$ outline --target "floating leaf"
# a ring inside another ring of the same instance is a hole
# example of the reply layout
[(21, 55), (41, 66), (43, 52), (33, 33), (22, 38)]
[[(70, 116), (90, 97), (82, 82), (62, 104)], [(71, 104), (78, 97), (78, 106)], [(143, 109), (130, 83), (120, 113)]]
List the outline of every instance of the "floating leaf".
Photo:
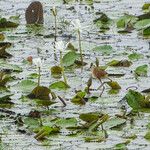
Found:
[(7, 52), (6, 51), (6, 46), (4, 46), (0, 48), (0, 58), (7, 58), (13, 56)]
[(36, 132), (38, 133), (35, 135), (35, 139), (39, 140), (43, 139), (47, 136), (49, 136), (49, 135), (58, 133), (60, 130), (60, 129), (61, 128), (57, 127), (43, 126), (38, 129), (37, 130)]
[(100, 116), (104, 115), (98, 112), (91, 112), (89, 113), (80, 114), (79, 118), (83, 120), (84, 121), (89, 123), (99, 119), (100, 117)]
[(18, 27), (18, 24), (7, 20), (6, 18), (0, 18), (0, 28), (14, 28)]
[(149, 131), (145, 134), (144, 138), (148, 140), (150, 140), (150, 131)]
[(71, 100), (72, 103), (79, 105), (84, 105), (86, 102), (84, 98), (86, 94), (86, 92), (79, 91), (78, 93), (77, 91), (77, 93)]
[(12, 44), (9, 42), (0, 42), (0, 48), (4, 47), (9, 48)]
[(40, 123), (39, 119), (28, 117), (23, 120), (24, 123), (30, 131), (32, 131), (36, 128), (40, 127)]
[(30, 80), (22, 80), (22, 81), (15, 85), (14, 88), (15, 88), (22, 91), (23, 92), (29, 92), (33, 90), (37, 85), (38, 84)]
[(109, 129), (116, 128), (126, 123), (126, 120), (118, 117), (115, 117), (111, 118), (103, 124), (103, 125), (105, 129)]
[(140, 93), (133, 90), (129, 90), (125, 97), (126, 100), (129, 106), (136, 110), (143, 108), (150, 108), (150, 101), (147, 99), (145, 99), (145, 96), (144, 96)]
[(138, 30), (145, 29), (149, 27), (150, 27), (150, 19), (144, 19), (139, 21), (135, 24), (135, 28)]
[(143, 30), (143, 35), (147, 36), (150, 35), (150, 27), (147, 28)]
[(143, 58), (143, 55), (141, 54), (135, 53), (130, 54), (128, 57), (130, 60), (137, 60)]
[(50, 89), (54, 89), (65, 90), (69, 88), (70, 88), (70, 86), (66, 84), (66, 83), (62, 81), (57, 81), (59, 82), (52, 83), (49, 87)]
[(28, 74), (30, 75), (26, 78), (31, 79), (35, 79), (39, 77), (39, 74), (35, 73), (31, 73), (33, 74)]
[(51, 74), (54, 75), (58, 75), (62, 74), (62, 68), (58, 66), (55, 66), (51, 67)]
[(131, 143), (130, 142), (130, 140), (128, 140), (123, 143), (116, 144), (114, 148), (116, 150), (127, 150), (127, 146), (126, 148), (127, 144)]
[(117, 22), (117, 28), (121, 28), (125, 29), (127, 26), (129, 22), (132, 26), (135, 22), (136, 24), (137, 18), (138, 17), (131, 15), (125, 14), (124, 16), (120, 17), (118, 21)]
[(0, 41), (3, 41), (5, 38), (4, 34), (0, 33)]
[(0, 87), (5, 87), (7, 82), (11, 79), (10, 75), (9, 75), (4, 72), (0, 71)]
[(55, 122), (56, 125), (59, 126), (63, 127), (76, 126), (77, 124), (77, 119), (75, 118), (58, 118)]
[(11, 98), (10, 97), (14, 94), (12, 94), (8, 92), (0, 92), (0, 107), (5, 108), (11, 108), (14, 104), (15, 103), (11, 102)]
[(34, 99), (46, 100), (50, 100), (49, 94), (51, 93), (50, 89), (46, 87), (42, 86), (37, 86), (37, 88), (36, 86), (28, 96), (29, 98)]
[(150, 3), (146, 3), (142, 6), (142, 10), (149, 10), (150, 6)]
[(77, 54), (77, 53), (73, 51), (69, 51), (68, 53), (64, 55), (63, 60), (63, 65), (67, 67), (68, 66), (70, 66), (74, 64), (75, 60), (79, 58), (79, 54)]
[(100, 52), (104, 55), (104, 54), (108, 55), (112, 53), (113, 52), (113, 48), (109, 45), (105, 45), (101, 46), (98, 46), (92, 49), (93, 51)]
[(134, 70), (136, 71), (134, 71), (137, 76), (147, 76), (148, 69), (148, 65), (143, 65), (138, 67)]
[(21, 68), (17, 65), (9, 64), (6, 62), (2, 60), (0, 60), (0, 68), (4, 70), (16, 72), (22, 72), (22, 68)]
[(116, 89), (121, 89), (121, 86), (115, 81), (111, 81), (106, 83), (113, 89), (118, 90)]
[(113, 60), (106, 65), (110, 66), (123, 67), (127, 67), (131, 66), (132, 62), (127, 60), (120, 60), (122, 61), (117, 60)]
[(74, 47), (75, 46), (71, 43), (68, 44), (66, 49), (69, 50), (73, 51), (77, 51), (78, 49)]

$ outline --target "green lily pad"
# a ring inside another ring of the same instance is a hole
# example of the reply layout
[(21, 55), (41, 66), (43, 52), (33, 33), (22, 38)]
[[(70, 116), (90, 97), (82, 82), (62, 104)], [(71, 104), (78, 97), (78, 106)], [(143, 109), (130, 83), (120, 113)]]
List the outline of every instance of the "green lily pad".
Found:
[(145, 29), (149, 27), (150, 27), (150, 19), (144, 19), (139, 21), (135, 24), (135, 26), (134, 27), (138, 30)]
[(128, 57), (130, 60), (136, 60), (140, 59), (144, 57), (143, 54), (135, 53), (130, 54)]
[(84, 121), (90, 123), (88, 122), (92, 122), (99, 119), (99, 118), (102, 114), (98, 112), (89, 112), (91, 113), (86, 113), (80, 114), (79, 118), (83, 120)]
[(150, 131), (149, 131), (145, 134), (144, 138), (148, 140), (150, 140)]
[(131, 66), (132, 62), (127, 60), (119, 60), (121, 61), (117, 60), (113, 60), (110, 62), (106, 64), (109, 66), (122, 67), (127, 67)]
[(55, 82), (50, 85), (49, 88), (52, 89), (66, 90), (66, 89), (70, 88), (70, 86), (66, 84), (66, 83), (62, 81), (57, 81), (59, 82)]
[(12, 55), (7, 52), (6, 50), (6, 46), (2, 47), (0, 49), (0, 58), (8, 58), (12, 56)]
[(71, 99), (71, 102), (77, 105), (84, 105), (86, 102), (84, 98), (86, 94), (87, 93), (83, 91), (83, 93), (81, 90), (80, 92), (76, 92), (78, 93)]
[(143, 35), (148, 36), (150, 35), (150, 27), (147, 28), (143, 30)]
[(60, 129), (59, 127), (53, 127), (47, 126), (43, 126), (39, 128), (34, 131), (38, 134), (35, 135), (35, 139), (40, 140), (44, 139), (44, 138), (53, 134), (59, 133)]
[(127, 102), (130, 107), (136, 110), (139, 110), (143, 108), (150, 108), (150, 103), (149, 99), (146, 99), (145, 96), (138, 92), (133, 90), (129, 90), (127, 94), (126, 93), (125, 98)]
[(136, 24), (136, 22), (138, 18), (136, 16), (125, 14), (125, 15), (119, 18), (117, 22), (117, 28), (121, 28), (125, 29), (127, 26), (129, 22), (132, 26), (135, 22)]
[(7, 20), (6, 18), (0, 18), (0, 28), (14, 28), (18, 27), (18, 24)]
[(105, 45), (101, 46), (98, 46), (92, 49), (93, 51), (100, 52), (104, 55), (107, 54), (105, 55), (109, 55), (113, 52), (113, 48), (109, 45)]
[(40, 123), (39, 119), (35, 118), (27, 117), (26, 119), (25, 117), (23, 121), (24, 123), (30, 131), (32, 131), (36, 128), (40, 127)]
[(148, 65), (143, 65), (138, 67), (134, 70), (136, 71), (134, 71), (137, 76), (147, 76), (148, 69)]
[(50, 100), (49, 94), (51, 94), (51, 90), (49, 88), (42, 86), (38, 86), (36, 87), (32, 90), (32, 92), (26, 97), (30, 97), (28, 98), (33, 99), (46, 100)]
[(10, 75), (9, 75), (4, 72), (0, 71), (0, 87), (5, 87), (7, 82), (11, 79)]
[(54, 75), (61, 75), (62, 73), (62, 68), (58, 66), (55, 66), (51, 67), (51, 74)]
[(63, 65), (67, 67), (68, 66), (70, 66), (74, 64), (75, 60), (77, 60), (79, 58), (79, 54), (77, 54), (77, 53), (73, 51), (69, 51), (68, 53), (63, 56), (63, 60), (61, 61), (63, 61)]
[(14, 88), (15, 88), (22, 91), (22, 92), (26, 92), (24, 93), (32, 91), (37, 85), (38, 84), (30, 80), (22, 80), (22, 81), (15, 85), (14, 84)]
[(121, 89), (121, 86), (117, 83), (119, 82), (113, 81), (109, 81), (111, 82), (107, 82), (107, 83), (111, 88), (116, 90)]
[(77, 124), (77, 119), (75, 118), (58, 118), (55, 122), (56, 125), (61, 127), (65, 127), (76, 126)]
[(0, 68), (4, 70), (9, 70), (15, 72), (22, 72), (22, 68), (21, 68), (17, 65), (9, 64), (6, 62), (2, 60), (0, 60)]
[(113, 117), (111, 118), (103, 124), (103, 125), (105, 129), (109, 129), (116, 128), (126, 123), (126, 120), (118, 117)]
[(142, 6), (142, 10), (149, 10), (150, 8), (150, 3), (146, 3)]

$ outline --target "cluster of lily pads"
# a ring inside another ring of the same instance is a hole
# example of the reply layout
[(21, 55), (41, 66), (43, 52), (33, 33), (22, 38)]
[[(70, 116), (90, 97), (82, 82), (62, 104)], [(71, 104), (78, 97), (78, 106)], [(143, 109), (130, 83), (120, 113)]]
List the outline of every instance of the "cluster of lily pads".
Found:
[[(146, 93), (150, 92), (150, 89), (143, 90), (142, 92), (138, 92), (130, 88), (124, 97), (120, 102), (122, 105), (123, 113), (110, 116), (106, 113), (100, 112), (92, 112), (79, 114), (79, 117), (74, 117), (62, 118), (51, 114), (51, 107), (57, 103), (62, 102), (62, 107), (66, 107), (70, 101), (75, 105), (84, 106), (92, 99), (97, 99), (102, 96), (101, 91), (99, 96), (94, 96), (90, 93), (94, 91), (100, 91), (103, 86), (102, 93), (105, 89), (105, 86), (108, 86), (112, 89), (108, 92), (115, 95), (122, 89), (118, 82), (112, 80), (110, 76), (123, 76), (123, 74), (111, 74), (106, 71), (107, 67), (130, 67), (133, 62), (131, 61), (145, 57), (141, 54), (134, 52), (127, 57), (131, 60), (113, 60), (104, 66), (100, 66), (99, 60), (95, 58), (94, 66), (91, 64), (92, 69), (90, 74), (86, 86), (82, 89), (73, 91), (74, 95), (68, 102), (65, 98), (59, 95), (59, 90), (67, 91), (71, 87), (67, 79), (66, 72), (67, 68), (81, 68), (81, 74), (85, 66), (91, 65), (84, 62), (84, 54), (82, 50), (82, 31), (87, 28), (81, 26), (80, 19), (75, 19), (70, 23), (70, 27), (77, 33), (78, 43), (78, 49), (71, 42), (67, 43), (58, 40), (57, 23), (57, 10), (55, 6), (52, 11), (55, 21), (54, 45), (53, 49), (59, 52), (59, 64), (50, 68), (51, 76), (58, 79), (58, 81), (51, 84), (47, 87), (41, 84), (42, 71), (44, 63), (44, 59), (40, 58), (34, 58), (30, 56), (22, 62), (29, 66), (27, 67), (32, 67), (38, 71), (30, 75), (30, 79), (22, 80), (14, 85), (12, 87), (18, 89), (24, 92), (18, 99), (24, 103), (28, 103), (31, 105), (43, 108), (40, 112), (38, 109), (31, 110), (29, 114), (23, 115), (14, 114), (13, 111), (7, 111), (15, 104), (12, 100), (13, 95), (10, 91), (9, 83), (16, 80), (15, 74), (24, 71), (16, 65), (8, 63), (7, 62), (12, 55), (7, 52), (7, 49), (13, 44), (6, 42), (0, 42), (0, 111), (10, 115), (14, 117), (15, 122), (18, 126), (18, 131), (24, 133), (35, 133), (35, 139), (40, 140), (47, 139), (48, 141), (51, 136), (60, 134), (64, 129), (68, 130), (67, 136), (83, 135), (83, 139), (87, 142), (93, 142), (91, 141), (101, 142), (107, 140), (108, 136), (107, 130), (123, 126), (128, 120), (132, 122), (133, 116), (135, 112), (145, 111), (149, 111), (150, 105), (150, 96), (142, 93)], [(143, 7), (145, 14), (137, 16), (126, 14), (117, 21), (118, 33), (129, 33), (136, 29), (146, 36), (150, 35), (150, 11), (149, 13), (150, 4), (145, 4)], [(102, 32), (109, 30), (109, 26), (114, 22), (105, 13), (99, 13), (100, 17), (95, 19), (93, 22), (99, 27)], [(4, 18), (0, 18), (0, 29), (13, 28), (18, 27), (19, 24), (15, 23)], [(148, 71), (148, 65), (141, 65), (134, 70), (134, 74), (136, 79), (140, 76), (146, 76)], [(94, 47), (92, 51), (100, 51), (105, 55), (109, 54), (112, 50), (112, 47), (108, 45)], [(93, 76), (100, 82), (100, 87), (97, 89), (91, 89)], [(131, 140), (136, 138), (136, 136), (126, 138), (127, 140), (123, 143), (116, 145), (116, 148), (125, 147)], [(1, 33), (0, 38), (1, 41), (5, 40), (5, 35)], [(132, 108), (131, 112), (127, 113), (127, 104)], [(63, 51), (67, 49), (71, 50), (63, 56)], [(150, 133), (145, 134), (145, 138), (150, 139)], [(61, 76), (64, 80), (59, 80)], [(56, 106), (55, 111), (58, 111)], [(35, 82), (36, 78), (38, 82)], [(108, 82), (107, 79), (111, 79)]]

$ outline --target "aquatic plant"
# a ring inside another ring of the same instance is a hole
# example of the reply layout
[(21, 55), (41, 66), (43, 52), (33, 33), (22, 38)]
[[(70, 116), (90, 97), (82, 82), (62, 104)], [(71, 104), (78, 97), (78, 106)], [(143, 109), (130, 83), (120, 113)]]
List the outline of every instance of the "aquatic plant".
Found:
[(40, 82), (41, 72), (41, 68), (44, 62), (41, 58), (34, 58), (33, 57), (32, 62), (38, 69), (38, 86), (40, 86)]

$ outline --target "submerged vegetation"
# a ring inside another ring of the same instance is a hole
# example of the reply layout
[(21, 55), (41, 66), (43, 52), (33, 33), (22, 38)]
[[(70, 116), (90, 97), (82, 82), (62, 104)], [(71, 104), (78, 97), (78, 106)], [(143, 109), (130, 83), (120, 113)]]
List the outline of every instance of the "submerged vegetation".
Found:
[[(141, 12), (135, 14), (125, 13), (115, 16), (116, 14), (105, 12), (101, 12), (95, 5), (101, 6), (106, 4), (102, 2), (90, 0), (81, 1), (67, 0), (61, 0), (61, 8), (54, 3), (50, 2), (46, 5), (45, 24), (38, 24), (41, 18), (36, 18), (34, 24), (27, 21), (28, 25), (21, 23), (24, 22), (21, 15), (13, 16), (8, 10), (8, 14), (3, 13), (0, 19), (0, 119), (1, 124), (0, 135), (0, 148), (5, 149), (15, 148), (21, 149), (25, 146), (31, 148), (43, 149), (44, 147), (58, 149), (66, 149), (70, 147), (75, 147), (75, 149), (85, 149), (83, 148), (96, 149), (102, 147), (102, 149), (132, 149), (135, 145), (136, 149), (140, 149), (149, 147), (150, 131), (149, 115), (150, 111), (149, 62), (150, 55), (149, 52), (150, 46), (149, 42), (150, 34), (150, 3), (141, 4)], [(14, 144), (9, 141), (11, 135), (19, 139), (20, 144)], [(141, 139), (145, 144), (138, 144)], [(75, 6), (84, 7), (79, 10)], [(24, 137), (22, 139), (17, 137), (18, 136)], [(28, 140), (23, 140), (27, 136)], [(108, 0), (107, 5), (111, 4)], [(42, 18), (43, 23), (43, 14), (41, 14)]]

